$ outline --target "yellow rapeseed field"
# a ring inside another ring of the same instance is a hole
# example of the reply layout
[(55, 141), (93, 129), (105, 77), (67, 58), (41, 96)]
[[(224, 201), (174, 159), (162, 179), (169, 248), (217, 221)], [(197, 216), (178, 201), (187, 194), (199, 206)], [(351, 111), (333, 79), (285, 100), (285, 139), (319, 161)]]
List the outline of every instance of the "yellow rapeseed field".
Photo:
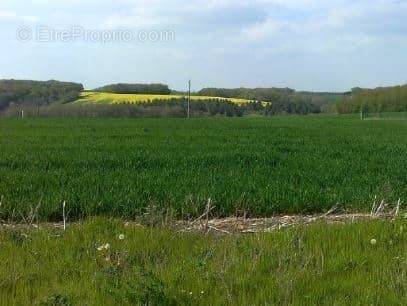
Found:
[[(175, 99), (186, 98), (186, 96), (178, 95), (169, 95), (147, 94), (123, 94), (96, 92), (83, 92), (80, 99), (79, 99), (74, 103), (99, 103), (110, 104), (133, 103), (140, 103), (151, 102), (157, 100), (168, 100)], [(226, 100), (230, 101), (239, 105), (245, 104), (251, 102), (250, 100), (234, 98), (211, 97), (207, 96), (191, 96), (191, 101), (208, 100)]]

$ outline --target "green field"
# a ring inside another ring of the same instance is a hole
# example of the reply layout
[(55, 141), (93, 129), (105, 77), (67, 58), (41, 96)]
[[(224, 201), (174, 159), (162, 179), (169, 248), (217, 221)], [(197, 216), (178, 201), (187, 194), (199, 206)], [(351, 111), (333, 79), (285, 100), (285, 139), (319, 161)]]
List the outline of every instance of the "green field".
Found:
[(245, 213), (249, 216), (268, 216), (278, 213), (322, 212), (338, 203), (342, 209), (369, 211), (375, 198), (391, 203), (407, 199), (407, 124), (406, 120), (376, 121), (362, 121), (352, 117), (304, 116), (300, 117), (245, 118), (233, 119), (220, 118), (204, 119), (139, 119), (0, 119), (0, 193), (2, 200), (0, 219), (21, 219), (39, 205), (40, 220), (61, 220), (61, 202), (66, 201), (70, 220), (88, 216), (101, 215), (131, 218), (152, 209), (179, 218), (201, 215), (209, 197), (215, 207), (214, 214), (220, 216), (241, 215)]
[[(303, 228), (299, 227), (270, 234), (219, 237), (176, 233), (158, 229), (148, 229), (137, 227), (125, 227), (122, 221), (100, 219), (69, 227), (66, 232), (56, 229), (0, 231), (0, 305), (214, 305), (407, 305), (407, 219), (390, 222), (370, 222), (347, 225), (328, 225), (318, 224)], [(111, 246), (107, 249), (97, 250), (107, 243)]]
[[(78, 100), (73, 103), (92, 104), (116, 104), (129, 103), (133, 104), (150, 102), (159, 101), (167, 101), (179, 99), (186, 99), (186, 96), (176, 95), (168, 95), (146, 94), (120, 94), (114, 93), (92, 92), (83, 92), (79, 100)], [(191, 96), (191, 101), (215, 100), (228, 101), (240, 105), (252, 102), (249, 100), (234, 98), (211, 97), (207, 96)]]

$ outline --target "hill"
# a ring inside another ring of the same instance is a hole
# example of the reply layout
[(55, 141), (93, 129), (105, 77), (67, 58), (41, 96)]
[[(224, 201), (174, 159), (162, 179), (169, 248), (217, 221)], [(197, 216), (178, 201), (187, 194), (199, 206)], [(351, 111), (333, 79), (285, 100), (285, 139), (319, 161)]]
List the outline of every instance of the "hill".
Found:
[[(80, 96), (74, 103), (91, 104), (122, 104), (127, 103), (134, 104), (150, 102), (161, 101), (170, 101), (187, 99), (187, 96), (183, 95), (175, 95), (153, 94), (125, 94), (102, 92), (83, 92)], [(228, 98), (212, 96), (191, 96), (191, 101), (202, 101), (206, 100), (221, 101), (229, 101), (239, 105), (246, 104), (253, 101), (246, 99), (232, 98)]]
[(77, 98), (83, 89), (83, 85), (78, 83), (64, 82), (54, 81), (56, 80), (44, 81), (18, 80), (0, 80), (0, 111), (6, 109), (10, 104), (19, 105), (33, 105), (37, 106), (41, 105), (45, 105), (56, 102), (68, 102)]

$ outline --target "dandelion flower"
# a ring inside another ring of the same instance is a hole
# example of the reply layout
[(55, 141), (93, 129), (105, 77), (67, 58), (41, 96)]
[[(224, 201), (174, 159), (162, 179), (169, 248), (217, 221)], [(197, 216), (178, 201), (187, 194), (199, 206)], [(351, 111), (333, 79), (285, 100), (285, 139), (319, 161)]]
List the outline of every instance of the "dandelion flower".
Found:
[(124, 240), (125, 237), (124, 234), (120, 234), (118, 237), (119, 240)]
[(376, 239), (371, 239), (370, 242), (372, 245), (376, 245), (377, 241)]

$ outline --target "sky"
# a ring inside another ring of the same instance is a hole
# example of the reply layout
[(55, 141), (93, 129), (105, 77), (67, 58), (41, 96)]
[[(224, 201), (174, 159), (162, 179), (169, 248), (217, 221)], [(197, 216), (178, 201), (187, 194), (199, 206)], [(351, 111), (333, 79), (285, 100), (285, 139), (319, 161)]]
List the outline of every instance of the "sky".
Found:
[(353, 87), (372, 87), (405, 84), (407, 79), (407, 0), (187, 0), (30, 0), (0, 0), (0, 78), (47, 80), (51, 79), (80, 82), (88, 89), (111, 83), (142, 83), (159, 82), (168, 84), (172, 89), (185, 90), (189, 78), (195, 91), (203, 87), (288, 87), (300, 90), (325, 91), (346, 91)]

